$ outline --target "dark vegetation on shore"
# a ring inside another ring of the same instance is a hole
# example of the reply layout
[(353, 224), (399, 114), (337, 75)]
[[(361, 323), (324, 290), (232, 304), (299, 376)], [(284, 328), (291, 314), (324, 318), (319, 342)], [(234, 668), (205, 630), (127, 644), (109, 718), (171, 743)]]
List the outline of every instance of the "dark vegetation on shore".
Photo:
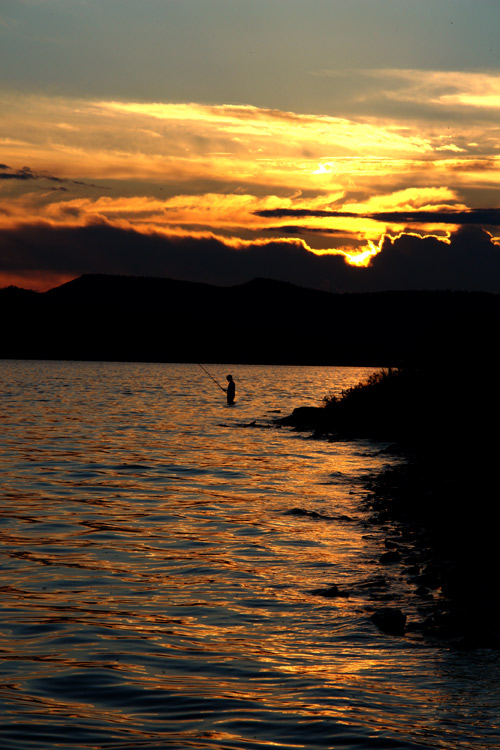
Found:
[(463, 648), (500, 647), (500, 560), (498, 550), (498, 428), (500, 413), (500, 401), (491, 351), (484, 348), (479, 336), (469, 350), (484, 356), (471, 359), (443, 349), (430, 363), (377, 372), (365, 383), (348, 390), (340, 397), (325, 396), (323, 408), (297, 410), (282, 422), (331, 438), (372, 438), (391, 441), (405, 459), (401, 464), (369, 479), (367, 483), (371, 491), (368, 502), (373, 521), (378, 525), (396, 522), (401, 532), (400, 544), (393, 545), (389, 554), (399, 563), (420, 596), (433, 600), (432, 614), (418, 626), (427, 635), (444, 639)]

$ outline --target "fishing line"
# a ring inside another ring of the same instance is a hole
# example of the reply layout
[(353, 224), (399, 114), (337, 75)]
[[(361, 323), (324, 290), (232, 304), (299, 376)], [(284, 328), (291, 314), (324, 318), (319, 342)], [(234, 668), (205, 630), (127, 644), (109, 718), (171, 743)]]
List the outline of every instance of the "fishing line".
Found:
[(226, 392), (226, 388), (225, 390), (222, 385), (207, 371), (202, 365), (198, 363), (198, 365), (216, 384), (223, 392)]

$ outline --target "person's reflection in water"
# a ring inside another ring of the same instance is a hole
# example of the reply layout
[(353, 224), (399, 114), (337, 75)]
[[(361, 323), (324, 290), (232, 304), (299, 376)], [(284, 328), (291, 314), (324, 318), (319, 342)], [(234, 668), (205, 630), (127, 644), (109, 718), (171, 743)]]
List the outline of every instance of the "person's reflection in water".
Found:
[(227, 398), (227, 404), (230, 405), (234, 404), (235, 394), (235, 383), (231, 374), (227, 375), (228, 386), (226, 390)]

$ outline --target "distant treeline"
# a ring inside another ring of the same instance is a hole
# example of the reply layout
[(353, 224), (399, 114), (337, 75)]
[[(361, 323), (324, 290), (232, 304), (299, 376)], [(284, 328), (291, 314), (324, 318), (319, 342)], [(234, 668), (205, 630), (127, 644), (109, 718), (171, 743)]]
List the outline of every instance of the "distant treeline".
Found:
[(61, 359), (180, 362), (218, 362), (241, 363), (396, 366), (424, 359), (490, 357), (500, 321), (500, 295), (486, 293), (453, 291), (392, 291), (373, 293), (330, 293), (299, 287), (286, 282), (258, 279), (238, 286), (224, 287), (170, 279), (99, 275), (86, 275), (44, 293), (10, 287), (0, 290), (0, 307), (4, 323), (0, 346), (0, 358)]

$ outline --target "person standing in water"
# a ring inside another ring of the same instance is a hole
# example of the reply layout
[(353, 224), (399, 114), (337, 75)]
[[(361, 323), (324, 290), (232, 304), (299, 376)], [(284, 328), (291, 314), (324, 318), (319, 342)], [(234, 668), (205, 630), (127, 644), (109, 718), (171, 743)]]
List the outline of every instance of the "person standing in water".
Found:
[(235, 383), (231, 374), (227, 375), (228, 386), (225, 390), (227, 395), (227, 404), (230, 405), (234, 404), (235, 394)]

